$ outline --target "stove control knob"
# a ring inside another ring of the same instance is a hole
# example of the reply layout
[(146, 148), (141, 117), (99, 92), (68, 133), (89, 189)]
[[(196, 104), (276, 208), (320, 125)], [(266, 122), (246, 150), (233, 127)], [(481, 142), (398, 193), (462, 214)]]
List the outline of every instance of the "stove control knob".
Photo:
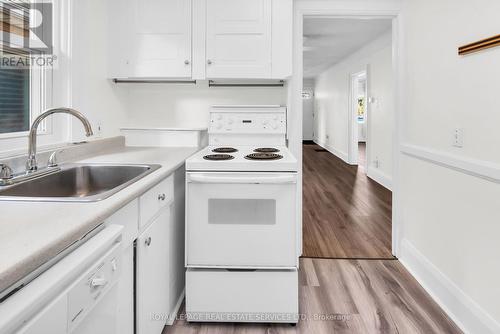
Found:
[(229, 119), (228, 120), (228, 124), (233, 124), (234, 122), (235, 121), (231, 118)]
[(220, 114), (218, 115), (217, 116), (217, 120), (222, 120), (223, 116)]
[(276, 122), (278, 120), (278, 116), (274, 116), (273, 120), (274, 119)]
[(222, 123), (218, 123), (216, 127), (218, 129), (222, 129), (223, 126)]
[(278, 127), (279, 126), (275, 123), (273, 123), (272, 128), (276, 130)]
[(267, 125), (268, 124), (268, 120), (263, 120), (262, 123), (263, 125)]

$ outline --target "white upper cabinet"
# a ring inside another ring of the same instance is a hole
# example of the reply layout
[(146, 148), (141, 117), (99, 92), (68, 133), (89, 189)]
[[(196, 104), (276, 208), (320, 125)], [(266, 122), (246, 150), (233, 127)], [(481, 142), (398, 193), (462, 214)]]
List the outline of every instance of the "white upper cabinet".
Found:
[(108, 0), (110, 17), (110, 78), (204, 79), (286, 79), (292, 75), (292, 34), (293, 0)]
[(131, 0), (121, 1), (113, 0), (116, 10), (110, 9), (113, 13), (110, 22), (112, 34), (112, 47), (119, 52), (111, 60), (111, 76), (117, 78), (191, 78), (191, 18), (192, 0)]
[(271, 44), (272, 40), (272, 0), (207, 0), (206, 51), (207, 64), (206, 69), (206, 78), (270, 78), (272, 66), (271, 62), (272, 58)]

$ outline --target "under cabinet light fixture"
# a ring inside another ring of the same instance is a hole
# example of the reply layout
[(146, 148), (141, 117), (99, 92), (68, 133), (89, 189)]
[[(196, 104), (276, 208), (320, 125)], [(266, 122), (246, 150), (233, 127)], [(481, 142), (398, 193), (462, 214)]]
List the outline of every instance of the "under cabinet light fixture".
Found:
[(209, 87), (284, 87), (284, 81), (282, 80), (277, 81), (273, 82), (229, 82), (218, 82), (211, 80), (209, 80)]
[(145, 83), (164, 84), (197, 84), (196, 80), (167, 80), (157, 79), (159, 80), (153, 79), (115, 79), (117, 78), (113, 79), (113, 82), (117, 84), (120, 83)]

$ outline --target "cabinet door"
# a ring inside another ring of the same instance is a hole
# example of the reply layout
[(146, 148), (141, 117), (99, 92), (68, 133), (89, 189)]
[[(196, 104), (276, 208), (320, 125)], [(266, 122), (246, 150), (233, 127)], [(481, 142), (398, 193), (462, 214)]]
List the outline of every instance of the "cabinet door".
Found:
[(271, 20), (272, 0), (207, 0), (207, 39), (206, 43), (207, 63), (206, 68), (207, 78), (259, 78), (263, 79), (271, 77)]
[(137, 334), (160, 334), (168, 319), (170, 302), (169, 289), (169, 244), (168, 246), (170, 212), (170, 208), (164, 208), (162, 212), (142, 234), (137, 240), (136, 276), (137, 326)]
[[(191, 0), (130, 0), (132, 4), (133, 30), (131, 38), (132, 44), (129, 49), (130, 55), (128, 72), (130, 77), (147, 77), (152, 78), (156, 77), (169, 78), (191, 78)], [(122, 36), (127, 39), (130, 37)]]

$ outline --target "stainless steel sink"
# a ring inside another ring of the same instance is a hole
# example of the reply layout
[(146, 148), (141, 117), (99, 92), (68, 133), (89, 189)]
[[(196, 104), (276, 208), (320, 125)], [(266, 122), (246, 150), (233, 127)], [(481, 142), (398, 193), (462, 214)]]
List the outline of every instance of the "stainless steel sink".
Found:
[(107, 198), (156, 170), (162, 166), (158, 165), (120, 165), (98, 164), (70, 164), (66, 165), (62, 165), (60, 171), (14, 185), (5, 187), (0, 187), (0, 200), (23, 201), (88, 202), (99, 201)]

